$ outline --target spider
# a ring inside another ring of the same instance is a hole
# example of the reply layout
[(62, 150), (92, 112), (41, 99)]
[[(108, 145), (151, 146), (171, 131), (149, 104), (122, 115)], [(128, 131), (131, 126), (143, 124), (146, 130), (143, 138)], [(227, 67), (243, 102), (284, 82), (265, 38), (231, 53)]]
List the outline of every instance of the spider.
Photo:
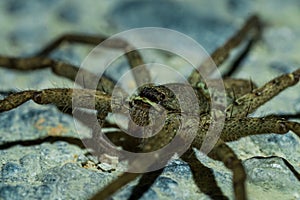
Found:
[[(274, 115), (259, 117), (248, 117), (252, 112), (287, 88), (296, 84), (300, 77), (300, 69), (288, 74), (277, 77), (260, 87), (256, 87), (252, 81), (240, 79), (233, 79), (229, 77), (235, 70), (234, 66), (228, 74), (224, 76), (224, 83), (228, 105), (223, 113), (226, 117), (220, 137), (207, 156), (215, 160), (223, 162), (226, 167), (232, 171), (233, 186), (235, 199), (240, 200), (247, 199), (247, 192), (245, 187), (246, 173), (240, 160), (226, 143), (251, 135), (271, 133), (284, 134), (291, 131), (300, 136), (300, 124)], [(129, 99), (129, 111), (134, 123), (143, 126), (149, 125), (150, 108), (158, 105), (166, 109), (166, 118), (163, 127), (157, 135), (142, 140), (128, 136), (120, 131), (106, 135), (111, 141), (125, 149), (137, 152), (149, 152), (159, 149), (169, 143), (174, 137), (176, 130), (182, 128), (179, 119), (182, 114), (175, 96), (165, 85), (158, 85), (148, 84), (140, 87), (136, 95)], [(98, 123), (103, 127), (115, 127), (115, 125), (107, 121), (106, 117), (112, 110), (110, 103), (115, 84), (110, 78), (103, 76), (100, 80), (96, 91), (89, 89), (56, 88), (50, 89), (21, 91), (9, 95), (0, 101), (0, 112), (8, 111), (17, 107), (27, 101), (32, 100), (38, 104), (53, 104), (61, 111), (68, 114), (72, 114), (72, 100), (73, 96), (82, 97), (80, 106), (90, 108), (85, 105), (86, 99), (91, 97), (95, 99)], [(199, 122), (195, 122), (191, 113), (186, 116), (191, 115), (191, 121), (199, 126), (197, 134), (186, 152), (180, 158), (190, 166), (195, 181), (198, 187), (212, 198), (225, 198), (218, 187), (215, 187), (216, 183), (206, 182), (213, 176), (211, 172), (199, 162), (192, 148), (200, 148), (202, 144), (209, 125), (215, 119), (211, 116), (219, 111), (210, 111), (210, 100), (209, 92), (204, 81), (196, 69), (191, 74), (188, 79), (194, 90), (200, 104)], [(23, 58), (0, 56), (0, 66), (11, 69), (28, 71), (46, 68), (51, 68), (54, 73), (60, 76), (68, 78), (74, 81), (79, 70), (76, 66), (48, 58), (47, 55), (57, 48), (64, 42), (82, 43), (96, 45), (105, 40), (105, 37), (92, 36), (73, 34), (66, 34), (52, 42), (33, 57)], [(229, 57), (231, 50), (238, 46), (243, 41), (251, 37), (249, 44), (246, 49), (247, 52), (255, 40), (259, 39), (262, 26), (260, 19), (256, 16), (251, 16), (237, 33), (211, 55), (212, 60), (219, 66)], [(157, 177), (162, 173), (163, 169), (145, 173), (135, 173), (125, 172), (95, 195), (91, 199), (106, 199), (127, 184), (142, 175), (139, 182), (143, 191), (150, 187)], [(129, 50), (125, 54), (131, 67), (134, 68), (143, 64), (143, 60), (138, 51), (131, 50), (131, 45), (121, 40), (109, 44), (109, 48), (120, 48)], [(151, 79), (147, 69), (144, 69), (133, 75), (138, 83), (141, 77)], [(130, 199), (136, 199), (142, 195), (138, 190), (134, 189)], [(95, 75), (87, 71), (83, 71), (85, 77), (92, 81)], [(209, 74), (213, 73), (208, 66), (204, 64), (205, 71)], [(184, 130), (188, 135), (189, 131), (186, 126)], [(163, 155), (169, 159), (173, 155)], [(185, 86), (177, 84), (180, 88)], [(87, 114), (82, 111), (82, 115)]]

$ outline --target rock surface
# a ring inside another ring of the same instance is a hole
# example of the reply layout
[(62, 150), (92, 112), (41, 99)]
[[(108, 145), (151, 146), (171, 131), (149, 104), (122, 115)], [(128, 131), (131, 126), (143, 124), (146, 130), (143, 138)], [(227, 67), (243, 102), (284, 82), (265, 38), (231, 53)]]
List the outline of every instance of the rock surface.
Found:
[[(51, 40), (63, 33), (76, 32), (109, 35), (132, 28), (148, 26), (156, 26), (174, 29), (188, 35), (196, 40), (210, 53), (230, 37), (251, 13), (256, 13), (267, 23), (261, 41), (257, 43), (234, 77), (249, 79), (260, 85), (281, 74), (290, 72), (300, 67), (300, 42), (299, 11), (300, 1), (295, 0), (281, 1), (248, 1), (244, 0), (208, 1), (199, 2), (195, 0), (183, 1), (131, 1), (56, 0), (2, 0), (0, 4), (0, 55), (25, 56), (32, 55)], [(92, 157), (86, 156), (87, 150), (66, 141), (58, 141), (6, 146), (4, 144), (15, 141), (19, 143), (49, 135), (58, 135), (78, 137), (72, 117), (60, 113), (53, 105), (41, 106), (28, 102), (18, 108), (0, 115), (0, 199), (86, 199), (112, 180), (120, 173), (120, 169), (110, 172), (104, 172), (93, 166)], [(242, 160), (248, 174), (247, 187), (250, 199), (300, 199), (300, 183), (280, 157), (286, 158), (300, 173), (300, 140), (291, 132), (285, 135), (277, 135), (273, 134), (247, 137), (229, 144)], [(199, 191), (194, 183), (188, 165), (180, 160), (176, 160), (167, 166), (163, 173), (141, 199), (209, 199), (209, 197)], [(70, 81), (53, 75), (50, 70), (41, 70), (27, 73), (0, 68), (0, 91), (35, 89), (54, 87), (73, 87)], [(300, 84), (284, 92), (255, 112), (255, 116), (263, 116), (273, 114), (293, 113), (300, 112)], [(219, 186), (228, 199), (233, 199), (231, 174), (221, 163), (201, 157), (201, 162), (208, 167), (212, 168)], [(67, 61), (79, 66), (91, 49), (66, 44), (50, 56), (54, 58)], [(112, 199), (126, 199), (137, 182), (135, 180), (115, 195)], [(166, 60), (176, 64), (176, 58), (157, 58)], [(262, 159), (255, 158), (255, 156), (274, 157)]]

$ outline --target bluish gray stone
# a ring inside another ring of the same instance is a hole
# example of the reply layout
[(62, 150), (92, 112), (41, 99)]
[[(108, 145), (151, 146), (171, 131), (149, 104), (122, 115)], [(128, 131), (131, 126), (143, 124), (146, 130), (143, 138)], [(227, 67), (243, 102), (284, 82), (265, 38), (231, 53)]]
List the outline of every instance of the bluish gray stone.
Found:
[(71, 4), (66, 4), (62, 6), (59, 10), (58, 15), (60, 19), (69, 23), (78, 23), (78, 22), (80, 19), (80, 10), (77, 5), (70, 3)]
[(125, 29), (145, 27), (161, 27), (176, 30), (189, 36), (196, 40), (205, 47), (208, 52), (212, 52), (217, 46), (212, 46), (212, 44), (217, 45), (221, 45), (223, 41), (223, 37), (219, 37), (221, 34), (225, 37), (233, 33), (234, 27), (232, 23), (230, 23), (224, 19), (217, 18), (213, 15), (202, 15), (201, 12), (193, 12), (193, 10), (183, 2), (177, 2), (165, 0), (158, 3), (154, 1), (146, 1), (130, 0), (116, 5), (110, 17), (118, 25), (121, 30)]
[(184, 178), (186, 179), (191, 178), (191, 174), (189, 168), (189, 166), (185, 163), (179, 160), (175, 160), (168, 165), (166, 167), (164, 170), (164, 173), (169, 175), (172, 174), (172, 176), (176, 176), (178, 178)]
[(167, 177), (159, 176), (161, 177), (158, 177), (155, 183), (155, 186), (163, 193), (167, 193), (165, 194), (169, 197), (174, 197), (175, 199), (174, 187), (177, 187), (178, 185), (178, 183), (172, 179)]
[(3, 181), (8, 182), (15, 182), (20, 181), (24, 178), (23, 176), (25, 175), (26, 171), (23, 167), (16, 163), (11, 162), (7, 162), (6, 164), (2, 166), (1, 173), (2, 177), (1, 177)]
[[(287, 190), (286, 185), (287, 183), (285, 179), (282, 179), (282, 177), (289, 176), (288, 180), (291, 182), (287, 184), (295, 185), (293, 186), (296, 188), (300, 188), (299, 182), (292, 172), (290, 170), (284, 163), (281, 158), (277, 157), (278, 158), (254, 159), (256, 158), (246, 160), (244, 163), (245, 163), (249, 182), (261, 186), (267, 190), (271, 189), (282, 190)], [(292, 187), (290, 189), (293, 191)]]

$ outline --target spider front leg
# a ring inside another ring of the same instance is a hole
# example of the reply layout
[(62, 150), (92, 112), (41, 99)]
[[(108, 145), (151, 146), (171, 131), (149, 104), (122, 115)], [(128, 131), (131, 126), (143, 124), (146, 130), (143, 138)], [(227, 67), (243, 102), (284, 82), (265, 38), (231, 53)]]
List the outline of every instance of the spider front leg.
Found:
[(272, 133), (280, 134), (284, 134), (289, 131), (293, 131), (300, 138), (300, 124), (296, 122), (289, 121), (282, 118), (279, 118), (275, 116), (268, 116), (261, 118), (230, 118), (226, 119), (223, 130), (221, 135), (221, 139), (226, 142), (238, 140), (240, 138), (252, 135)]
[[(33, 100), (35, 103), (43, 105), (44, 104), (52, 104), (56, 106), (60, 111), (65, 112), (69, 114), (75, 114), (75, 118), (79, 115), (78, 110), (83, 109), (96, 110), (98, 114), (94, 114), (87, 123), (89, 128), (93, 128), (92, 135), (92, 139), (88, 139), (89, 148), (99, 155), (108, 147), (104, 140), (102, 130), (101, 132), (101, 127), (107, 115), (111, 110), (110, 103), (111, 105), (111, 96), (103, 92), (93, 90), (81, 89), (56, 88), (54, 89), (46, 89), (39, 91), (35, 90), (25, 91), (13, 94), (8, 96), (2, 100), (0, 100), (0, 113), (13, 109), (19, 106), (29, 100)], [(80, 122), (85, 116), (81, 115), (79, 118)], [(113, 138), (119, 135), (112, 134)], [(112, 154), (115, 153), (111, 151)]]
[(289, 87), (294, 85), (299, 82), (300, 76), (300, 69), (299, 69), (291, 73), (283, 75), (276, 78), (267, 83), (263, 86), (255, 89), (253, 90), (249, 93), (237, 99), (230, 105), (226, 108), (226, 113), (228, 117), (237, 117), (241, 118), (246, 116), (250, 113), (251, 113), (259, 107), (277, 95), (282, 91)]
[[(1, 100), (0, 101), (0, 112), (4, 112), (13, 109), (30, 100), (32, 100), (38, 104), (52, 104), (62, 110), (68, 110), (72, 109), (73, 102), (76, 101), (76, 103), (80, 108), (95, 109), (101, 113), (101, 117), (105, 113), (111, 112), (110, 103), (112, 98), (104, 92), (84, 89), (55, 88), (55, 89), (33, 90), (24, 91), (12, 94)], [(91, 102), (96, 102), (93, 106)]]
[[(237, 31), (227, 42), (217, 49), (211, 54), (211, 58), (212, 60), (216, 65), (216, 66), (220, 66), (229, 56), (231, 51), (238, 46), (244, 41), (246, 40), (250, 33), (254, 31), (252, 38), (255, 40), (260, 36), (261, 32), (261, 24), (262, 24), (260, 20), (256, 15), (249, 17), (245, 23), (240, 30)], [(213, 72), (213, 69), (210, 64), (212, 62), (208, 59), (208, 64), (205, 60), (199, 67), (200, 70), (201, 68), (201, 75), (198, 70), (194, 70), (191, 74), (188, 79), (189, 81), (192, 85), (196, 85), (201, 82), (205, 82), (204, 81), (201, 76), (202, 75), (210, 76)]]
[(8, 111), (15, 108), (24, 103), (34, 98), (34, 93), (37, 91), (31, 90), (27, 90), (29, 91), (24, 91), (12, 94), (11, 94), (2, 100), (0, 100), (0, 112), (3, 112)]

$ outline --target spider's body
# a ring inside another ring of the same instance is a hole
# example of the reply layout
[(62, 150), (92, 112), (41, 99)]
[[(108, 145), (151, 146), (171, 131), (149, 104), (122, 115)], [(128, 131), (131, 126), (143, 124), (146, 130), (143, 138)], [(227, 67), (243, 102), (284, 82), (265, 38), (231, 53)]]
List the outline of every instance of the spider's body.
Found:
[[(192, 148), (200, 149), (203, 144), (208, 128), (219, 115), (225, 117), (224, 126), (220, 135), (212, 149), (208, 154), (210, 158), (223, 162), (226, 167), (233, 172), (233, 184), (235, 199), (242, 200), (247, 198), (245, 186), (246, 173), (240, 160), (226, 143), (249, 135), (271, 133), (284, 134), (291, 130), (300, 137), (300, 124), (276, 116), (256, 117), (247, 117), (253, 111), (288, 87), (297, 83), (300, 78), (300, 68), (292, 73), (280, 76), (260, 87), (256, 87), (250, 80), (224, 78), (224, 84), (228, 105), (224, 109), (216, 107), (212, 110), (211, 103), (214, 96), (210, 96), (206, 84), (197, 71), (193, 71), (189, 78), (189, 83), (192, 87), (198, 105), (196, 110), (188, 106), (182, 109), (178, 98), (191, 105), (195, 102), (183, 95), (189, 85), (174, 83), (163, 85), (144, 85), (139, 88), (137, 94), (127, 99), (129, 103), (129, 113), (134, 123), (140, 126), (152, 125), (155, 129), (157, 125), (153, 116), (165, 116), (161, 129), (156, 135), (142, 139), (142, 140), (126, 136), (122, 131), (107, 135), (111, 140), (125, 149), (137, 152), (151, 152), (162, 148), (171, 142), (179, 130), (184, 133), (181, 137), (183, 141), (192, 134), (193, 127), (197, 127), (197, 132), (188, 150), (180, 157), (189, 164), (196, 183), (200, 190), (214, 198), (224, 197), (218, 187), (208, 181), (212, 175), (197, 159)], [(12, 94), (0, 101), (0, 113), (16, 108), (28, 100), (32, 100), (39, 104), (54, 104), (60, 111), (71, 114), (74, 98), (80, 108), (96, 109), (98, 121), (104, 127), (113, 127), (111, 123), (106, 123), (106, 115), (114, 110), (111, 105), (114, 84), (108, 77), (103, 77), (98, 85), (97, 90), (85, 89), (56, 88), (37, 91), (33, 90), (24, 91)], [(32, 58), (14, 58), (6, 56), (0, 56), (0, 66), (20, 70), (32, 70), (49, 67), (56, 74), (74, 80), (78, 71), (75, 66), (50, 59), (46, 56), (64, 41), (97, 44), (105, 39), (103, 38), (75, 35), (65, 35), (52, 43)], [(229, 51), (237, 46), (251, 34), (254, 40), (258, 38), (260, 31), (260, 22), (257, 16), (252, 16), (246, 23), (230, 40), (212, 54), (212, 58), (218, 66), (229, 56)], [(124, 173), (100, 192), (94, 196), (94, 199), (103, 199), (107, 198), (122, 187), (139, 176), (139, 173)], [(132, 68), (143, 64), (143, 60), (137, 51), (130, 51), (132, 47), (125, 42), (117, 41), (120, 43), (113, 43), (111, 47), (126, 49), (126, 56)], [(149, 188), (156, 178), (162, 173), (162, 169), (157, 171), (145, 173), (140, 180), (142, 187)], [(149, 73), (145, 70), (139, 72), (144, 75), (134, 74), (136, 81), (142, 81), (141, 78), (150, 79)], [(130, 198), (135, 199), (143, 195), (135, 188)], [(90, 78), (84, 80), (93, 80), (93, 74), (89, 72), (83, 73)], [(211, 69), (204, 65), (204, 71), (209, 75)], [(88, 103), (92, 98), (95, 102), (95, 108)], [(121, 104), (117, 104), (116, 109), (124, 109)], [(185, 126), (182, 125), (182, 117), (186, 118)], [(212, 86), (218, 80), (209, 80)], [(122, 141), (118, 140), (119, 136), (124, 137)], [(218, 93), (218, 88), (214, 88), (214, 92)], [(169, 88), (176, 88), (176, 93)], [(143, 185), (143, 180), (150, 184)], [(162, 155), (168, 158), (173, 155)], [(146, 172), (149, 166), (144, 166)]]

